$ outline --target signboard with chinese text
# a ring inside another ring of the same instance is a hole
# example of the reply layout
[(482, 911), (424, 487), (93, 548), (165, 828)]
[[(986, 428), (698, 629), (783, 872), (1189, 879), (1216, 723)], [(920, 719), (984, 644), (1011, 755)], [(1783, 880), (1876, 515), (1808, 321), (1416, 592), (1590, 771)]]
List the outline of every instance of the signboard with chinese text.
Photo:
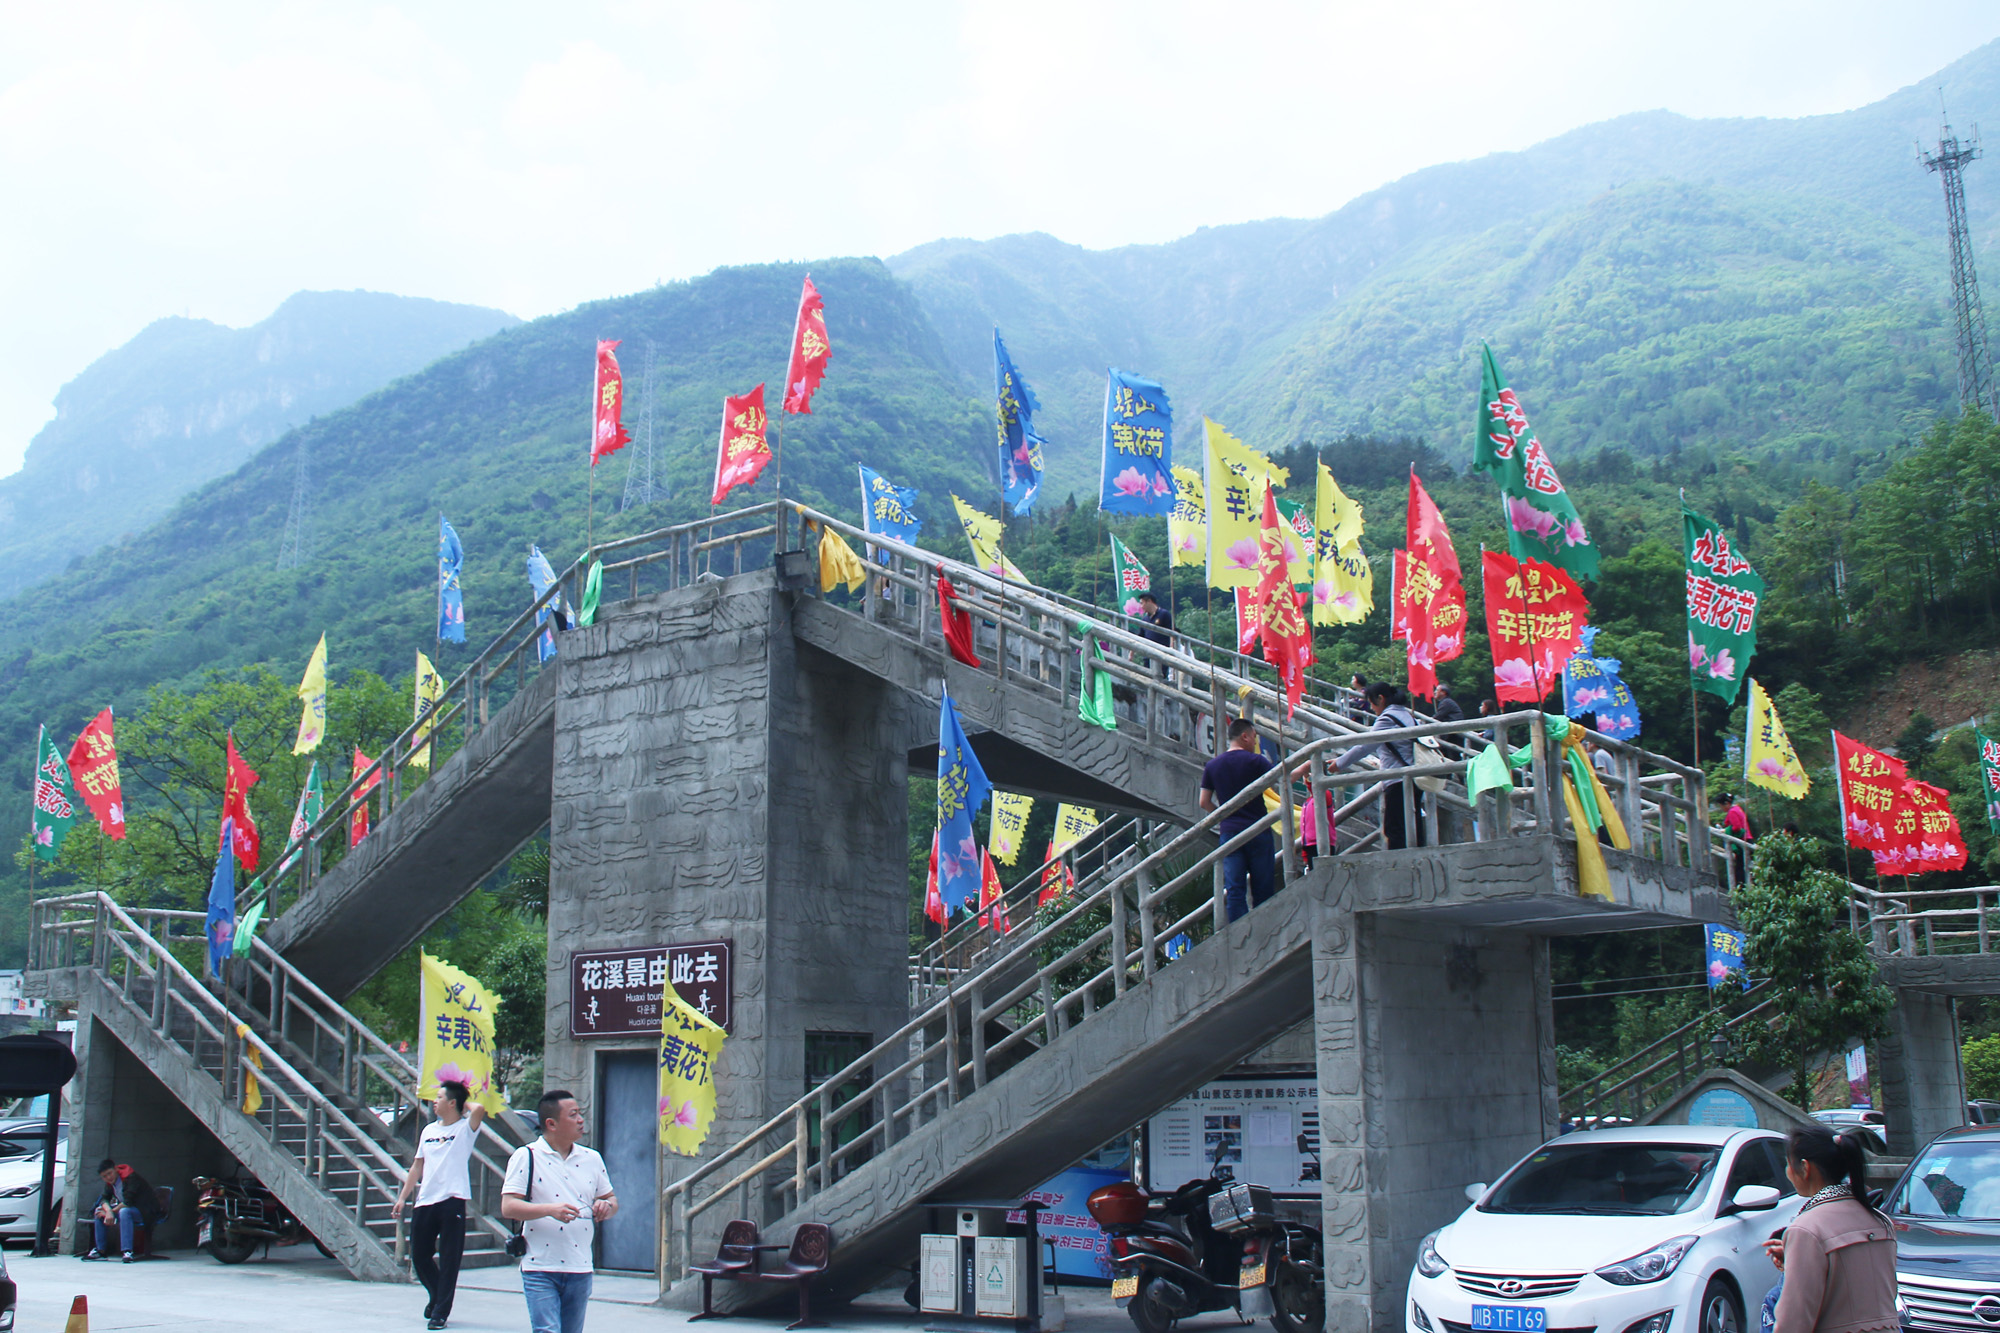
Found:
[(657, 1037), (661, 1030), (661, 995), (669, 981), (688, 1004), (728, 1031), (732, 1025), (731, 941), (724, 940), (572, 954), (570, 968), (570, 1035), (574, 1038), (629, 1036)]
[[(1316, 1158), (1319, 1136), (1319, 1106), (1316, 1076), (1309, 1074), (1225, 1078), (1211, 1082), (1150, 1118), (1145, 1131), (1147, 1188), (1167, 1192), (1190, 1180), (1206, 1178), (1214, 1161), (1218, 1178), (1265, 1184), (1276, 1195), (1320, 1197)], [(1297, 1149), (1299, 1135), (1304, 1134), (1313, 1154), (1303, 1154)]]

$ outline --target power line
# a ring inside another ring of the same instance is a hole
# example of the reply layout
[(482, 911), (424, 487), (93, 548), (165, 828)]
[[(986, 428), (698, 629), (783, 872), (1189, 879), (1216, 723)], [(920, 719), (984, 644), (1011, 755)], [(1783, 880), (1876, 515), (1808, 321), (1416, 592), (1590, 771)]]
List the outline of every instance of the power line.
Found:
[(310, 483), (308, 443), (308, 434), (300, 431), (296, 454), (294, 487), (283, 531), (277, 565), (278, 569), (298, 569), (309, 563), (311, 556), (311, 537), (309, 523)]
[(1620, 991), (1558, 995), (1551, 995), (1552, 1001), (1616, 998), (1629, 995), (1637, 995), (1701, 989), (1706, 986), (1706, 982), (1702, 981), (1679, 985), (1675, 985)]

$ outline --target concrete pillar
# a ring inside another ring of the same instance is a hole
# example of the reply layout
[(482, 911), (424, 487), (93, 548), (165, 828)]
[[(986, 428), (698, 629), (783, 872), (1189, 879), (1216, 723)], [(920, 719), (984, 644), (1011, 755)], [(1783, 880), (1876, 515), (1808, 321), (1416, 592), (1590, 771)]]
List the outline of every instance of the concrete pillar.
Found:
[(1899, 1157), (1912, 1155), (1938, 1133), (1964, 1122), (1964, 1094), (1960, 1046), (1953, 1002), (1949, 996), (1898, 988), (1896, 1006), (1889, 1016), (1890, 1032), (1877, 1046), (1890, 1153)]
[(1510, 932), (1478, 931), (1383, 913), (1322, 922), (1315, 941), (1315, 996), (1321, 1106), (1329, 1329), (1399, 1328), (1407, 1280), (1419, 1238), (1464, 1210), (1464, 1185), (1490, 1180), (1555, 1131), (1555, 1066), (1546, 941)]
[[(651, 1048), (651, 1037), (572, 1039), (569, 968), (573, 953), (729, 938), (734, 944), (733, 1028), (718, 1068), (719, 1116), (709, 1147), (729, 1146), (806, 1091), (805, 1054), (808, 1032), (859, 1034), (871, 1044), (888, 1036), (907, 1018), (906, 758), (913, 721), (905, 696), (871, 675), (795, 640), (790, 628), (791, 594), (778, 592), (770, 572), (756, 572), (615, 606), (601, 624), (562, 636), (551, 829), (546, 1087), (568, 1087), (587, 1103), (594, 1094), (597, 1051)], [(704, 1218), (702, 1231), (715, 1233), (732, 1216), (762, 1217), (756, 1201), (746, 1215), (733, 1203)], [(613, 1181), (628, 1201), (655, 1198), (654, 1181)], [(674, 1179), (694, 1164), (674, 1157), (665, 1170)]]

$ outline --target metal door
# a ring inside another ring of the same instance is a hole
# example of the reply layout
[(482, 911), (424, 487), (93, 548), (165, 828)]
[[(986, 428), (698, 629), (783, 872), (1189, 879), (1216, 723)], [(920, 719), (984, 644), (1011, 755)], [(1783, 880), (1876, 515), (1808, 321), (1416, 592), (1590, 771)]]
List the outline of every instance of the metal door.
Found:
[(597, 1064), (596, 1143), (621, 1206), (617, 1214), (598, 1226), (598, 1267), (654, 1274), (657, 1263), (657, 1055), (653, 1050), (600, 1051)]

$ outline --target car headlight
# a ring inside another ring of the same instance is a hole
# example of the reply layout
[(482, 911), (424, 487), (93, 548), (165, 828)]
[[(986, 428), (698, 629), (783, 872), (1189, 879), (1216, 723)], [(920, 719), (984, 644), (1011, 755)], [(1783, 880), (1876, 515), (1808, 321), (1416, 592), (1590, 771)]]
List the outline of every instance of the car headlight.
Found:
[(1419, 1273), (1426, 1277), (1435, 1277), (1447, 1271), (1449, 1267), (1437, 1251), (1436, 1242), (1439, 1232), (1434, 1231), (1423, 1237), (1420, 1243), (1416, 1263)]
[(1699, 1238), (1693, 1235), (1682, 1235), (1670, 1239), (1642, 1253), (1595, 1270), (1596, 1275), (1617, 1285), (1637, 1285), (1659, 1281), (1672, 1274)]

